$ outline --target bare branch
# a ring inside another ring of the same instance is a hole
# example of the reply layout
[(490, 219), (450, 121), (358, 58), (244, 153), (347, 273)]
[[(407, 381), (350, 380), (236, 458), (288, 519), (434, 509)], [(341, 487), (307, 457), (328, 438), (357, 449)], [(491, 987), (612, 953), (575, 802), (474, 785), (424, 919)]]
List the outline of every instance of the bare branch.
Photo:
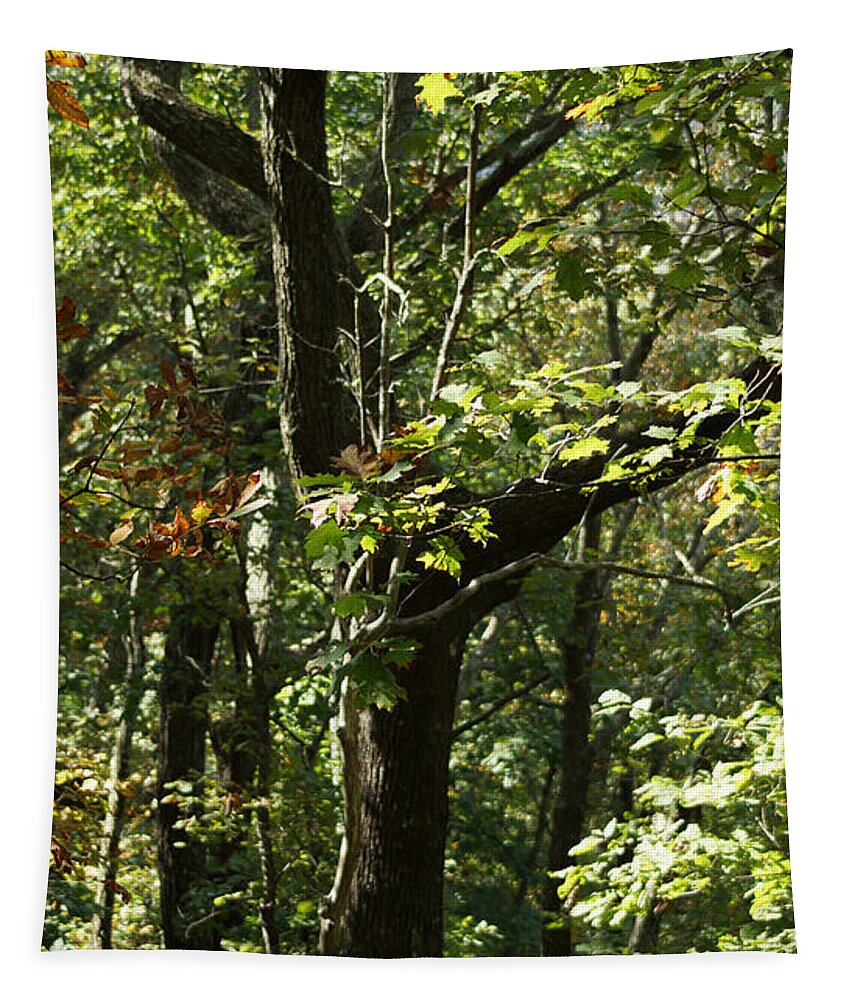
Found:
[(528, 694), (553, 676), (549, 671), (540, 675), (519, 688), (511, 691), (506, 695), (496, 701), (492, 706), (453, 729), (452, 734), (452, 740), (457, 739), (460, 735), (490, 718), (511, 702)]

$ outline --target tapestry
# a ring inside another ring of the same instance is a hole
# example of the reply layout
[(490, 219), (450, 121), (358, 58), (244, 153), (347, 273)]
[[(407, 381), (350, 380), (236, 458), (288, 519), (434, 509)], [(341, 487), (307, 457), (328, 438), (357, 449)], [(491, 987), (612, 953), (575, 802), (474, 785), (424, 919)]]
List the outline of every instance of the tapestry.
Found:
[(42, 949), (170, 949), (385, 958), (795, 952), (785, 784), (780, 650), (779, 485), (784, 242), (791, 50), (684, 61), (528, 72), (331, 72), (143, 60), (51, 50), (46, 53), (54, 240), (60, 458), (60, 652), (54, 812)]

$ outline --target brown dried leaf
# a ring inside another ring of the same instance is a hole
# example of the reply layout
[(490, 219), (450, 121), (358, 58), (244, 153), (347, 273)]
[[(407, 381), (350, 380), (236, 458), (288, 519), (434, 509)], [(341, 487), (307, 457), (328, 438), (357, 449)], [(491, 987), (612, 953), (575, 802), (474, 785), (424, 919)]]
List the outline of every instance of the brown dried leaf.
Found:
[(377, 469), (379, 458), (368, 449), (361, 449), (357, 444), (350, 444), (343, 449), (339, 456), (330, 458), (331, 465), (344, 471), (352, 474), (361, 479), (365, 478)]
[(57, 326), (63, 325), (70, 322), (74, 318), (76, 311), (76, 305), (74, 300), (70, 296), (63, 296), (62, 304), (56, 308), (56, 320)]
[(330, 515), (330, 507), (334, 508), (334, 518), (338, 525), (342, 524), (357, 504), (359, 497), (355, 494), (341, 494), (334, 497), (324, 499), (303, 505), (303, 509), (311, 512), (310, 523), (312, 527), (318, 527), (327, 520)]
[(248, 475), (245, 479), (245, 483), (234, 504), (233, 511), (235, 512), (249, 502), (263, 486), (261, 472), (258, 470)]
[(220, 500), (225, 499), (228, 495), (230, 490), (233, 477), (232, 472), (216, 483), (209, 492), (209, 497), (215, 500)]
[(134, 526), (131, 519), (126, 519), (119, 524), (112, 532), (109, 537), (109, 541), (110, 545), (117, 545), (126, 539), (134, 530)]
[(241, 532), (241, 526), (239, 522), (231, 518), (215, 518), (211, 519), (206, 522), (207, 526), (214, 528), (218, 528), (224, 531), (233, 537), (238, 537)]
[(165, 382), (173, 389), (177, 389), (177, 383), (173, 365), (167, 361), (162, 361), (160, 364), (161, 373)]
[(696, 499), (701, 502), (708, 500), (711, 497), (717, 486), (718, 476), (712, 475), (703, 482), (696, 492)]
[(180, 437), (175, 436), (165, 439), (159, 446), (159, 452), (165, 454), (172, 453), (178, 450), (181, 446), (181, 442)]
[(89, 127), (89, 120), (82, 107), (76, 99), (69, 91), (69, 86), (66, 82), (57, 80), (47, 77), (47, 96), (50, 104), (63, 118), (87, 128)]
[(156, 416), (161, 409), (164, 401), (167, 395), (166, 391), (159, 385), (147, 385), (144, 390), (144, 394), (149, 407), (149, 413), (151, 417)]
[(57, 340), (61, 342), (81, 338), (89, 334), (90, 331), (88, 327), (79, 323), (72, 323), (63, 326), (57, 329)]

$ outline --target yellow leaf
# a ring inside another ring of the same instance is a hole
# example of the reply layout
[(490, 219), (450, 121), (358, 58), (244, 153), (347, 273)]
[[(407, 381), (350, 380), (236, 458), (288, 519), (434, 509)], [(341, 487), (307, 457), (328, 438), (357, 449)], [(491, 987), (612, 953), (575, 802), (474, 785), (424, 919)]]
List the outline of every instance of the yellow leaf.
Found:
[(134, 528), (132, 520), (128, 519), (119, 524), (112, 532), (109, 537), (109, 544), (114, 545), (118, 544), (126, 539), (133, 532)]
[(46, 63), (53, 65), (74, 68), (82, 68), (86, 66), (86, 61), (82, 54), (74, 52), (70, 52), (62, 50), (47, 50), (45, 53)]
[(564, 117), (566, 121), (577, 120), (585, 115), (596, 101), (596, 97), (581, 103), (570, 109), (565, 113)]
[(416, 98), (417, 103), (424, 103), (429, 110), (436, 114), (443, 110), (445, 102), (448, 98), (460, 95), (462, 92), (453, 84), (451, 78), (456, 74), (438, 73), (428, 73), (419, 77), (415, 84), (421, 89)]

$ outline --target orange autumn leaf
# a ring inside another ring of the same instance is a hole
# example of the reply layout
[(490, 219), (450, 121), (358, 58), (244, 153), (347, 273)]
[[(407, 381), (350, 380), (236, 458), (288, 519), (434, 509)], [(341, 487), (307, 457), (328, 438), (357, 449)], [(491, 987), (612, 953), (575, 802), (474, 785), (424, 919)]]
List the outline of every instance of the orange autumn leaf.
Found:
[(577, 120), (587, 113), (587, 112), (595, 102), (596, 99), (589, 99), (577, 105), (570, 109), (564, 114), (564, 118), (566, 121)]
[(176, 511), (174, 523), (174, 531), (175, 537), (181, 537), (189, 531), (190, 525), (189, 521), (183, 513), (179, 506)]
[(72, 68), (82, 68), (87, 65), (86, 60), (82, 54), (63, 50), (46, 50), (45, 55), (46, 62), (51, 65)]
[(63, 81), (55, 80), (47, 77), (47, 95), (50, 105), (64, 118), (85, 128), (89, 128), (89, 120), (82, 107), (69, 90), (69, 84)]

